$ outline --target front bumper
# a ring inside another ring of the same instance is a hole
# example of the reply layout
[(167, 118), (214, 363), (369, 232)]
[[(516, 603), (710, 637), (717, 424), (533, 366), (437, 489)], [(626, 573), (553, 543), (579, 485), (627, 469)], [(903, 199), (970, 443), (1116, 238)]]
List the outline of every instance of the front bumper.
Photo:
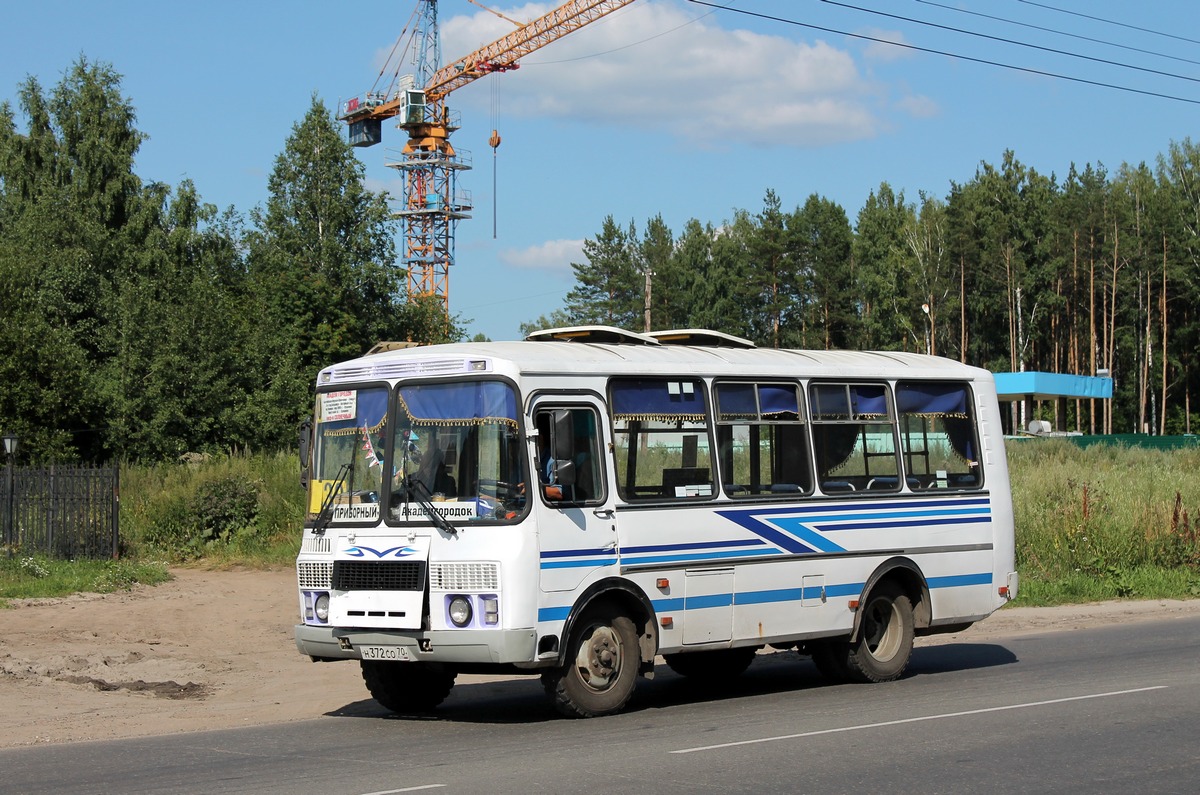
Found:
[(295, 643), (301, 653), (315, 659), (361, 659), (358, 646), (393, 646), (406, 647), (414, 660), (444, 663), (480, 663), (484, 664), (529, 663), (536, 659), (536, 633), (534, 629), (490, 630), (464, 630), (392, 631), (340, 629), (299, 624), (295, 626)]

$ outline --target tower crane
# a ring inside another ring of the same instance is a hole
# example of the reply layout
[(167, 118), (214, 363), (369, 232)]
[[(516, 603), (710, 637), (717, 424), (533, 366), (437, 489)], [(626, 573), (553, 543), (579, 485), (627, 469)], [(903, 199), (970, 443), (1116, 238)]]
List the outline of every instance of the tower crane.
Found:
[(400, 161), (387, 164), (403, 173), (401, 208), (396, 214), (405, 224), (402, 260), (408, 269), (407, 290), (409, 298), (435, 296), (441, 299), (444, 311), (449, 314), (449, 272), (454, 260), (454, 233), (458, 220), (470, 217), (471, 203), (468, 195), (456, 189), (457, 173), (471, 168), (469, 160), (450, 145), (450, 135), (460, 126), (459, 117), (444, 104), (449, 93), (489, 74), (517, 69), (521, 58), (630, 3), (635, 0), (571, 0), (483, 47), (444, 66), (440, 64), (440, 44), (437, 22), (437, 0), (418, 0), (418, 22), (414, 35), (420, 47), (414, 74), (403, 79), (396, 88), (351, 99), (343, 105), (340, 119), (348, 123), (350, 143), (355, 146), (371, 146), (381, 142), (382, 122), (395, 117), (408, 136)]

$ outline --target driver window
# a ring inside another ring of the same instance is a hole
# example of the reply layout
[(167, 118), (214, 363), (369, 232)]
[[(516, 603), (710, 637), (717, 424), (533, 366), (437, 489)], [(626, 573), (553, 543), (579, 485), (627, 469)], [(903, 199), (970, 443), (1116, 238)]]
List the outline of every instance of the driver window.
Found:
[(543, 499), (554, 504), (588, 504), (603, 502), (605, 498), (600, 461), (599, 429), (596, 412), (588, 408), (569, 408), (541, 409), (536, 413), (535, 422), (538, 433), (537, 454), (535, 462), (536, 473)]

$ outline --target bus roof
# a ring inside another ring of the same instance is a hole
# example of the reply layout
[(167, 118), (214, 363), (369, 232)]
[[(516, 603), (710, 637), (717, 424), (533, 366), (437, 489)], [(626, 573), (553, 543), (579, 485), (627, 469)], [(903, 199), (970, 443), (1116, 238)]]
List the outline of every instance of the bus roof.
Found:
[[(664, 344), (642, 334), (642, 340), (627, 342), (564, 340), (545, 334), (533, 340), (518, 341), (456, 343), (382, 350), (322, 369), (320, 384), (412, 377), (431, 377), (493, 372), (534, 376), (650, 375), (744, 377), (948, 378), (993, 381), (990, 372), (945, 358), (913, 353), (755, 348), (738, 347), (731, 343), (679, 344), (683, 339)], [(703, 341), (703, 335), (691, 329), (695, 341)], [(609, 339), (621, 338), (615, 332)]]

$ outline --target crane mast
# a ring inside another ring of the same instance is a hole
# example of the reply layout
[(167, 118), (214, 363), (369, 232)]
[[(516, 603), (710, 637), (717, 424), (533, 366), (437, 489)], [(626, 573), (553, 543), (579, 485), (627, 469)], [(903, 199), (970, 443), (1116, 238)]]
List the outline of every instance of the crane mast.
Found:
[(457, 173), (471, 169), (469, 153), (455, 150), (450, 141), (451, 134), (460, 127), (459, 117), (445, 105), (445, 96), (483, 76), (519, 68), (519, 59), (606, 15), (629, 4), (635, 0), (571, 0), (497, 40), (445, 66), (441, 66), (436, 0), (419, 0), (419, 21), (415, 33), (419, 46), (415, 74), (406, 77), (394, 91), (352, 99), (343, 106), (341, 119), (349, 124), (350, 144), (367, 147), (381, 142), (382, 120), (394, 118), (409, 137), (398, 161), (386, 163), (402, 174), (403, 194), (396, 216), (404, 221), (402, 261), (408, 271), (407, 292), (409, 299), (434, 295), (441, 300), (444, 312), (449, 315), (449, 273), (454, 261), (454, 238), (457, 221), (468, 217), (472, 206), (469, 194), (457, 188)]

